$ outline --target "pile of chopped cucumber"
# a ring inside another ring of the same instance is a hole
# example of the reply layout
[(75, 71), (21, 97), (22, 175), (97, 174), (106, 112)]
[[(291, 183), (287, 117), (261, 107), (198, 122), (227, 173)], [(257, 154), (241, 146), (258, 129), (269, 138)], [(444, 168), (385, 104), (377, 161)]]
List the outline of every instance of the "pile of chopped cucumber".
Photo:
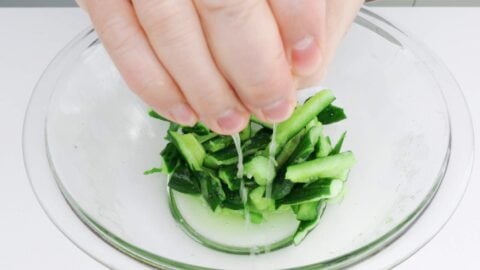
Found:
[[(345, 132), (334, 145), (328, 136), (324, 134), (323, 125), (335, 123), (346, 118), (344, 110), (331, 104), (335, 99), (331, 90), (321, 90), (311, 97), (303, 104), (297, 106), (291, 117), (285, 121), (277, 124), (264, 123), (253, 116), (247, 127), (236, 136), (226, 136), (217, 134), (211, 131), (201, 122), (192, 127), (185, 127), (171, 122), (165, 139), (169, 142), (161, 152), (162, 163), (160, 168), (154, 168), (144, 173), (149, 174), (160, 172), (169, 175), (168, 187), (178, 192), (201, 197), (212, 210), (221, 213), (225, 210), (241, 212), (247, 221), (256, 224), (264, 222), (269, 213), (289, 208), (295, 215), (299, 225), (291, 240), (296, 244), (300, 243), (305, 237), (318, 223), (328, 201), (338, 196), (342, 191), (349, 172), (355, 161), (353, 154), (348, 151), (342, 152), (341, 148), (345, 138)], [(168, 121), (150, 110), (150, 116), (164, 121)]]

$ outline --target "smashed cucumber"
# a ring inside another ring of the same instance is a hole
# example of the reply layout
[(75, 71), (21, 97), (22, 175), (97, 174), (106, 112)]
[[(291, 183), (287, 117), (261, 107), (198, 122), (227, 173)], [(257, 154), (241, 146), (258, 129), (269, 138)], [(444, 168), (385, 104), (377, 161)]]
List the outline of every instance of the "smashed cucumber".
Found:
[(301, 130), (325, 108), (335, 100), (333, 93), (329, 90), (322, 90), (315, 95), (310, 98), (302, 105), (297, 106), (297, 107), (290, 118), (283, 122), (278, 124), (275, 139), (277, 146), (282, 146), (290, 139), (294, 136)]
[[(263, 242), (252, 232), (239, 225), (243, 222), (249, 222), (258, 235), (272, 235), (273, 249), (292, 243), (299, 244), (318, 223), (327, 204), (341, 196), (350, 170), (356, 161), (352, 152), (342, 150), (347, 133), (342, 134), (334, 145), (323, 129), (324, 125), (335, 123), (346, 118), (343, 109), (332, 104), (335, 98), (331, 90), (322, 90), (308, 99), (305, 103), (297, 106), (289, 119), (275, 125), (264, 122), (252, 115), (249, 125), (239, 134), (240, 145), (229, 136), (217, 134), (200, 122), (189, 128), (173, 123), (153, 111), (148, 112), (150, 116), (169, 123), (169, 127), (165, 138), (168, 142), (160, 154), (161, 165), (145, 172), (145, 174), (163, 173), (169, 176), (168, 186), (170, 190), (172, 211), (184, 222), (188, 220), (189, 224), (187, 230), (194, 228), (198, 231), (190, 233), (195, 237), (206, 236), (209, 241), (220, 242), (219, 235), (231, 235), (248, 246), (258, 246)], [(227, 226), (229, 230), (224, 234), (219, 234), (213, 230)], [(236, 251), (248, 253), (248, 249), (239, 246)], [(239, 164), (239, 154), (237, 148), (241, 150), (243, 163)], [(224, 251), (232, 251), (232, 242)], [(201, 200), (200, 204), (192, 205), (194, 200)], [(202, 216), (193, 218), (194, 213)]]
[(201, 171), (204, 159), (206, 154), (204, 149), (193, 134), (181, 134), (174, 131), (169, 131), (168, 134), (172, 138), (173, 142), (177, 148), (182, 154), (191, 169), (197, 171)]
[(338, 154), (308, 161), (301, 163), (288, 166), (286, 173), (286, 179), (287, 179), (295, 183), (309, 183), (324, 178), (328, 178), (344, 180), (348, 172), (355, 162), (355, 158), (351, 152), (346, 152)]

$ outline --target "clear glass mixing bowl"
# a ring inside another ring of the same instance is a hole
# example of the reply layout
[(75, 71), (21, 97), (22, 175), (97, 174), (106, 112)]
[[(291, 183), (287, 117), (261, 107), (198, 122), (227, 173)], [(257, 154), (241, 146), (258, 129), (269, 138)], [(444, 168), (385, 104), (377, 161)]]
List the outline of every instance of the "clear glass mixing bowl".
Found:
[[(466, 185), (472, 160), (472, 133), (468, 115), (460, 90), (443, 67), (421, 45), (387, 21), (366, 10), (362, 10), (340, 47), (323, 85), (333, 89), (339, 105), (345, 108), (349, 119), (326, 131), (335, 138), (344, 130), (349, 130), (345, 148), (354, 151), (358, 162), (350, 174), (345, 199), (328, 207), (318, 227), (298, 246), (291, 246), (254, 257), (221, 252), (207, 247), (189, 237), (170, 213), (165, 177), (160, 175), (144, 176), (143, 171), (159, 164), (159, 152), (164, 146), (165, 125), (148, 117), (147, 108), (125, 85), (94, 32), (89, 30), (81, 34), (62, 51), (45, 72), (33, 95), (26, 118), (24, 134), (25, 160), (32, 184), (41, 202), (56, 224), (78, 245), (109, 266), (128, 269), (129, 263), (117, 264), (121, 257), (97, 252), (95, 240), (86, 241), (80, 236), (86, 232), (61, 218), (61, 206), (52, 203), (58, 188), (79, 218), (102, 239), (120, 251), (148, 265), (164, 268), (210, 269), (287, 269), (338, 268), (353, 265), (383, 250), (411, 227), (431, 202), (445, 178), (457, 184), (442, 194), (446, 207), (442, 213), (430, 219), (437, 221), (430, 228), (427, 238), (419, 237), (407, 251), (382, 261), (383, 265), (390, 266), (412, 253), (436, 233), (454, 210)], [(223, 234), (228, 237), (228, 227)], [(308, 89), (300, 94), (308, 95)]]

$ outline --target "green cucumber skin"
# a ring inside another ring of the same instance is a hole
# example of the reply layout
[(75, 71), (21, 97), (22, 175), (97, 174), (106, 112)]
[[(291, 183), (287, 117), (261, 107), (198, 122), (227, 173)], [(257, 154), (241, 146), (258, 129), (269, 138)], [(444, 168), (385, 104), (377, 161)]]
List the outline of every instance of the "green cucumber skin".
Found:
[(203, 148), (204, 147), (206, 151), (211, 153), (219, 151), (233, 144), (233, 139), (229, 136), (219, 136), (210, 140), (209, 140), (203, 144)]
[(166, 146), (162, 151), (160, 154), (163, 161), (162, 164), (162, 169), (164, 173), (168, 174), (172, 173), (175, 168), (176, 168), (180, 161), (180, 153), (174, 144), (170, 142)]
[(302, 105), (296, 108), (291, 117), (285, 121), (278, 124), (275, 139), (277, 144), (277, 148), (281, 148), (278, 146), (283, 146), (286, 142), (294, 136), (302, 129), (313, 119), (325, 108), (335, 100), (333, 93), (329, 90), (322, 90), (313, 96), (309, 99)]
[(261, 213), (265, 211), (271, 211), (275, 209), (275, 203), (273, 199), (264, 197), (265, 191), (265, 187), (263, 186), (259, 186), (252, 190), (249, 194), (249, 203), (253, 208), (254, 209)]
[(271, 195), (274, 200), (278, 200), (283, 198), (288, 195), (291, 191), (294, 185), (294, 183), (289, 180), (285, 179), (285, 171), (280, 171), (282, 172), (277, 173), (277, 177), (274, 180), (272, 186), (272, 193)]
[(322, 201), (320, 201), (320, 203), (318, 207), (318, 212), (317, 217), (313, 220), (303, 221), (300, 223), (298, 228), (293, 238), (294, 245), (299, 245), (302, 241), (308, 234), (311, 231), (319, 224), (320, 219), (324, 212), (326, 207), (326, 202)]
[(317, 144), (317, 148), (316, 157), (319, 158), (325, 157), (329, 155), (332, 149), (332, 147), (330, 141), (329, 141), (327, 136), (326, 138), (323, 134), (319, 139)]
[(250, 119), (252, 123), (253, 122), (262, 126), (266, 128), (271, 129), (273, 128), (273, 124), (264, 122), (255, 116), (253, 115), (252, 114)]
[(244, 141), (250, 138), (252, 134), (251, 124), (249, 123), (244, 130), (242, 130), (239, 134), (240, 140), (243, 141)]
[(222, 187), (220, 180), (212, 174), (203, 171), (201, 172), (196, 172), (193, 177), (197, 177), (199, 184), (200, 182), (200, 187), (201, 193), (203, 197), (212, 210), (213, 211), (227, 198)]
[(317, 117), (320, 122), (325, 125), (326, 125), (341, 121), (347, 118), (347, 117), (343, 109), (330, 104), (330, 105), (320, 112)]
[(206, 135), (211, 133), (210, 129), (204, 124), (202, 122), (198, 122), (193, 126), (192, 127), (184, 126), (182, 128), (182, 132), (185, 134), (189, 133), (193, 133), (201, 136)]
[(149, 116), (156, 119), (167, 122), (169, 122), (171, 121), (167, 119), (162, 116), (155, 111), (153, 110), (149, 110), (148, 113)]
[(237, 191), (232, 191), (227, 188), (228, 189), (224, 189), (225, 197), (225, 199), (222, 203), (222, 207), (234, 210), (239, 210), (244, 209), (244, 205), (241, 198), (240, 193)]
[(155, 167), (151, 169), (144, 172), (144, 175), (149, 175), (157, 173), (162, 173), (165, 171), (161, 168), (159, 168)]
[(304, 163), (292, 165), (287, 167), (286, 178), (287, 179), (295, 183), (309, 183), (322, 178), (329, 178), (345, 180), (345, 173), (355, 164), (355, 158), (351, 152), (345, 152), (339, 154), (316, 159), (304, 162)]
[(305, 134), (305, 129), (303, 129), (286, 143), (284, 147), (283, 147), (281, 151), (276, 158), (277, 166), (277, 167), (282, 168), (289, 159), (294, 152), (295, 150), (302, 140)]
[[(210, 153), (212, 153), (217, 152), (226, 148), (231, 145), (233, 145), (233, 140), (231, 136), (218, 136), (216, 137), (206, 141), (203, 145), (206, 151)], [(251, 129), (250, 125), (247, 125), (247, 127), (239, 133), (240, 138), (242, 142), (248, 140), (250, 137), (251, 133)]]
[(196, 135), (196, 134), (194, 135), (197, 139), (199, 142), (199, 143), (203, 143), (202, 144), (210, 140), (219, 136), (218, 134), (214, 133), (208, 133), (210, 134), (202, 135)]
[(184, 166), (178, 166), (169, 178), (168, 185), (170, 188), (179, 192), (190, 194), (200, 194), (201, 192), (200, 186), (198, 181), (196, 177), (194, 177), (188, 167)]
[(339, 153), (340, 153), (344, 140), (346, 136), (346, 130), (345, 133), (344, 131), (336, 144), (330, 152), (329, 155), (335, 155)]
[[(204, 165), (207, 167), (216, 169), (221, 166), (230, 165), (236, 164), (238, 160), (238, 156), (234, 145), (231, 145), (217, 152), (207, 154), (204, 161)], [(270, 135), (267, 130), (264, 129), (257, 132), (255, 136), (246, 141), (242, 146), (242, 150), (244, 158), (248, 157), (255, 154), (261, 150), (266, 148), (270, 141)]]
[(197, 122), (194, 126), (190, 127), (186, 126), (181, 126), (165, 118), (159, 114), (155, 111), (151, 109), (151, 110), (148, 111), (148, 115), (153, 118), (170, 123), (170, 127), (169, 130), (177, 131), (180, 127), (182, 128), (182, 132), (185, 134), (190, 133), (194, 133), (200, 136), (206, 135), (211, 133), (210, 129), (203, 123), (201, 122)]
[(315, 147), (319, 139), (322, 136), (323, 128), (320, 123), (319, 125), (311, 127), (307, 132), (303, 139), (297, 147), (289, 160), (288, 164), (296, 164), (301, 163), (308, 159), (311, 154), (315, 151)]
[(317, 218), (319, 211), (319, 206), (321, 202), (320, 201), (316, 201), (314, 202), (310, 202), (297, 205), (295, 205), (294, 210), (295, 213), (298, 220), (302, 221), (313, 220)]
[(228, 189), (232, 191), (236, 191), (239, 190), (240, 186), (240, 181), (241, 180), (236, 177), (237, 172), (237, 168), (236, 165), (226, 166), (220, 168), (218, 172), (218, 175), (221, 181), (227, 185)]
[(204, 149), (202, 145), (201, 145), (193, 134), (181, 134), (173, 131), (169, 131), (168, 134), (172, 139), (173, 142), (182, 155), (189, 165), (191, 169), (197, 171), (201, 171), (204, 159), (206, 154)]
[(263, 215), (261, 213), (250, 211), (250, 222), (254, 224), (261, 224), (263, 221)]
[(330, 179), (322, 179), (307, 185), (301, 184), (296, 184), (288, 195), (281, 199), (276, 202), (277, 206), (284, 205), (294, 205), (306, 203), (313, 202), (325, 199), (330, 199), (338, 194), (332, 194), (332, 185), (337, 184), (341, 181), (338, 180)]

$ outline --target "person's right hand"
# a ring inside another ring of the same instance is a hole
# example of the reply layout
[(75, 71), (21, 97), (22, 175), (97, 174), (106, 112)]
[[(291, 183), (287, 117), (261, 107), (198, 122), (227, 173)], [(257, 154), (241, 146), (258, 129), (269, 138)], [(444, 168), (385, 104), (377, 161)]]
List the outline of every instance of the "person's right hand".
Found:
[(101, 40), (129, 87), (147, 103), (164, 117), (184, 125), (194, 125), (199, 119), (217, 133), (230, 134), (241, 131), (248, 122), (250, 113), (264, 121), (279, 122), (290, 116), (296, 104), (295, 92), (297, 80), (321, 73), (331, 58), (340, 38), (350, 23), (362, 1), (357, 0), (186, 0), (83, 0), (78, 2), (87, 10)]

